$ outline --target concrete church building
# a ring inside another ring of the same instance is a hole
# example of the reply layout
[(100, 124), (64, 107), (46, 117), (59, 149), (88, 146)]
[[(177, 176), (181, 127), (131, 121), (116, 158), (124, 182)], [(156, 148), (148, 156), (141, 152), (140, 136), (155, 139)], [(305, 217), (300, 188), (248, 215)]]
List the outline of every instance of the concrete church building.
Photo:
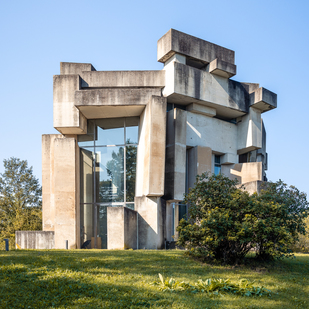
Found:
[(43, 135), (43, 231), (50, 231), (54, 236), (54, 248), (65, 248), (67, 239), (69, 248), (80, 248), (87, 240), (90, 248), (115, 249), (134, 248), (159, 249), (165, 247), (165, 241), (172, 241), (179, 219), (187, 213), (186, 205), (182, 204), (184, 194), (194, 183), (196, 175), (208, 171), (225, 175), (247, 185), (248, 190), (258, 190), (259, 182), (265, 180), (267, 167), (266, 134), (261, 115), (277, 106), (277, 95), (255, 83), (243, 83), (229, 79), (236, 74), (233, 51), (187, 34), (171, 29), (157, 43), (157, 60), (165, 65), (161, 71), (97, 71), (90, 63), (60, 63), (60, 75), (54, 76), (53, 84), (54, 100), (54, 126), (60, 133), (55, 135)]

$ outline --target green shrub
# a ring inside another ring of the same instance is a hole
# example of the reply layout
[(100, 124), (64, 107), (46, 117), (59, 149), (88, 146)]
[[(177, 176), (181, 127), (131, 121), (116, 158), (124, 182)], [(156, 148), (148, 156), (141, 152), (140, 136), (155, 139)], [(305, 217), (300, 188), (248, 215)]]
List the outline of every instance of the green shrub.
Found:
[(240, 263), (251, 249), (255, 249), (259, 258), (268, 259), (289, 256), (289, 246), (298, 239), (298, 233), (304, 233), (304, 219), (308, 214), (308, 204), (305, 194), (301, 193), (294, 187), (287, 188), (283, 182), (267, 183), (260, 195), (255, 194), (251, 195), (237, 187), (237, 182), (222, 175), (213, 175), (205, 173), (198, 177), (195, 185), (185, 196), (184, 202), (189, 204), (189, 220), (181, 220), (177, 229), (179, 233), (178, 245), (186, 248), (189, 255), (206, 260), (210, 260), (230, 264)]

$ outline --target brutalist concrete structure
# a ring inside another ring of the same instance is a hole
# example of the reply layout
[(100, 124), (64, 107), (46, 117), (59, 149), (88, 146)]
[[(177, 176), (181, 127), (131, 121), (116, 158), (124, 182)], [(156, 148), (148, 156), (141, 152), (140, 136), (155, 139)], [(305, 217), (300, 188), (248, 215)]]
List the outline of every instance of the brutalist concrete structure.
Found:
[(43, 231), (54, 231), (54, 248), (65, 248), (65, 240), (69, 241), (69, 248), (79, 248), (87, 241), (91, 242), (89, 247), (113, 249), (134, 248), (158, 249), (165, 247), (165, 241), (171, 241), (179, 220), (187, 211), (186, 206), (182, 204), (183, 196), (194, 183), (196, 175), (207, 171), (224, 174), (231, 178), (237, 178), (242, 185), (247, 183), (250, 190), (258, 190), (258, 184), (266, 178), (267, 163), (266, 142), (266, 133), (261, 114), (277, 107), (277, 95), (255, 83), (243, 83), (231, 79), (236, 73), (233, 51), (187, 34), (171, 29), (158, 41), (157, 58), (165, 66), (159, 71), (98, 71), (89, 63), (60, 63), (60, 75), (54, 76), (54, 126), (60, 134), (43, 136)]

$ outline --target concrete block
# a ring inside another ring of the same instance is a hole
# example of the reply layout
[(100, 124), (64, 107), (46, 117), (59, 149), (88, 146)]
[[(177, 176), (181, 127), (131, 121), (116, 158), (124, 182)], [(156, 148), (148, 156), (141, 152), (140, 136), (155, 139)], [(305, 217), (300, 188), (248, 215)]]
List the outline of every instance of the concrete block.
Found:
[(15, 234), (15, 239), (16, 249), (38, 249), (42, 250), (47, 249), (54, 249), (54, 231), (16, 231)]
[(137, 212), (126, 207), (107, 207), (107, 239), (108, 243), (107, 245), (107, 249), (137, 249)]
[(186, 110), (191, 112), (194, 113), (201, 114), (207, 116), (212, 117), (216, 116), (216, 110), (217, 109), (213, 108), (199, 104), (195, 103), (192, 103), (186, 107)]
[(226, 153), (222, 156), (221, 157), (221, 165), (225, 165), (234, 164), (238, 163), (238, 157), (236, 153)]
[(238, 122), (237, 127), (238, 142), (237, 145), (237, 154), (241, 154), (258, 149), (262, 147), (262, 128), (261, 111), (250, 106), (249, 113), (241, 118), (241, 122)]
[(88, 63), (80, 63), (64, 62), (60, 62), (60, 74), (62, 75), (75, 74), (81, 75), (82, 72), (87, 71), (96, 71), (92, 64)]
[(213, 74), (221, 76), (227, 78), (229, 78), (235, 75), (236, 75), (236, 65), (224, 61), (219, 59), (214, 59), (216, 60), (211, 61), (209, 65), (209, 72)]
[(135, 197), (135, 208), (138, 213), (138, 249), (160, 249), (164, 248), (164, 239), (163, 216), (162, 211), (161, 198), (157, 197), (149, 197), (143, 196), (141, 197)]
[(176, 53), (187, 56), (194, 59), (199, 60), (205, 63), (205, 64), (209, 63), (215, 59), (218, 58), (223, 61), (234, 64), (235, 52), (220, 46), (198, 38), (173, 29), (170, 29), (165, 35), (158, 40), (157, 49), (157, 57), (158, 61), (164, 63)]
[(275, 108), (277, 107), (277, 94), (274, 93), (262, 87), (249, 94), (251, 95), (250, 96), (250, 106), (260, 110), (262, 113)]
[(242, 183), (243, 186), (241, 188), (246, 191), (251, 195), (251, 194), (255, 193), (259, 194), (260, 193), (262, 188), (262, 184), (266, 182), (258, 180), (256, 181), (252, 181), (244, 183)]
[(82, 87), (103, 87), (107, 88), (112, 87), (149, 87), (154, 87), (163, 88), (165, 85), (165, 73), (164, 69), (159, 71), (89, 71), (80, 73), (82, 80)]
[(75, 91), (80, 89), (81, 80), (79, 75), (60, 75), (54, 76), (53, 83), (53, 94), (54, 98), (53, 100), (54, 126), (57, 130), (63, 134), (83, 134), (87, 132), (87, 121), (86, 119), (75, 106), (74, 103)]

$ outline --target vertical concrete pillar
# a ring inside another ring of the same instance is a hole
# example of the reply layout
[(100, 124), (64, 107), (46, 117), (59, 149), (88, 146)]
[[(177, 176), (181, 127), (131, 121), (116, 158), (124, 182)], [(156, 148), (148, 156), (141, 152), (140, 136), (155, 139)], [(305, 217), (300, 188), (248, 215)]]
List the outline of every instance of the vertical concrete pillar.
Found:
[(165, 191), (164, 195), (167, 200), (174, 200), (181, 201), (185, 192), (186, 178), (186, 130), (187, 112), (176, 108), (167, 113), (167, 128), (166, 151), (166, 159), (165, 182)]

